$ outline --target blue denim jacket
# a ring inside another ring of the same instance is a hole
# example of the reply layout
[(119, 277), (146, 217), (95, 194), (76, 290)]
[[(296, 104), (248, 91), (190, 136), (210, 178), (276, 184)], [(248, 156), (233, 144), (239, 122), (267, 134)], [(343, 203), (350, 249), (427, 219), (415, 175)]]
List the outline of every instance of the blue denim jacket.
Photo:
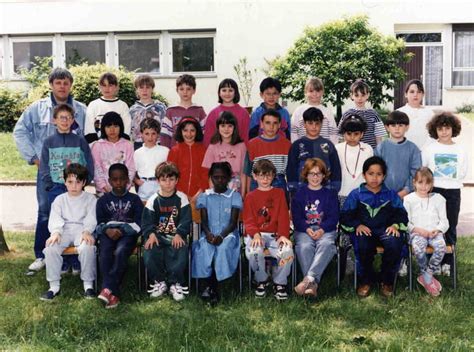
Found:
[[(29, 164), (33, 164), (35, 160), (40, 158), (42, 147), (45, 139), (55, 133), (56, 128), (53, 122), (53, 110), (56, 103), (51, 95), (32, 103), (22, 114), (20, 118), (17, 122), (14, 129), (13, 134), (17, 147), (21, 155)], [(86, 112), (86, 105), (76, 101), (70, 96), (67, 102), (74, 108), (75, 114), (75, 122), (72, 127), (72, 131), (79, 135), (83, 135)]]

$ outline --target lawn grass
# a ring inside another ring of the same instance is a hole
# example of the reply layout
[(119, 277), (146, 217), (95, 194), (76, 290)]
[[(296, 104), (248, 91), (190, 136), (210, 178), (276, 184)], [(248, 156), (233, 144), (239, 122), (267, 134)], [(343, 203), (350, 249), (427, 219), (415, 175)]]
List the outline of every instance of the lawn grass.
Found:
[[(270, 297), (258, 301), (247, 293), (238, 296), (229, 293), (216, 308), (205, 307), (194, 294), (182, 303), (175, 303), (168, 297), (161, 300), (152, 300), (136, 291), (135, 270), (129, 270), (122, 303), (116, 310), (106, 311), (98, 300), (86, 301), (80, 295), (81, 284), (79, 278), (68, 276), (63, 281), (61, 295), (51, 304), (39, 301), (38, 297), (47, 287), (44, 272), (32, 277), (24, 276), (24, 270), (32, 259), (33, 235), (28, 232), (6, 232), (6, 240), (13, 251), (0, 259), (0, 350), (100, 350), (123, 351), (127, 350), (180, 351), (270, 351), (371, 350), (410, 351), (440, 350), (465, 351), (474, 350), (474, 237), (460, 239), (458, 248), (459, 288), (453, 293), (448, 278), (443, 278), (444, 290), (438, 299), (431, 299), (417, 287), (413, 293), (404, 290), (406, 279), (399, 283), (397, 297), (386, 301), (377, 292), (363, 300), (356, 298), (348, 279), (339, 293), (335, 290), (333, 266), (323, 280), (320, 297), (314, 302), (293, 298), (284, 303), (278, 303)], [(131, 266), (135, 269), (135, 259), (131, 259)]]
[(37, 167), (28, 165), (26, 161), (21, 158), (14, 142), (12, 133), (0, 133), (0, 156), (1, 160), (0, 167), (0, 181), (19, 180), (36, 180)]

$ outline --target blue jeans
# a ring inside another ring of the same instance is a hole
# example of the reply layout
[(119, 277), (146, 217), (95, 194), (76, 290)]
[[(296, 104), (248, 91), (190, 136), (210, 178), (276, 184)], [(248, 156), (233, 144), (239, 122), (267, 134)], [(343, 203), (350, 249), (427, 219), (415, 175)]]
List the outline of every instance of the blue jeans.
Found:
[(333, 232), (324, 233), (320, 239), (316, 240), (312, 239), (306, 232), (295, 232), (295, 249), (301, 270), (304, 276), (310, 276), (315, 279), (316, 283), (320, 282), (321, 277), (329, 263), (336, 253), (335, 240), (337, 236), (336, 231), (331, 231)]
[(46, 191), (44, 182), (42, 181), (38, 171), (37, 176), (37, 182), (36, 191), (38, 206), (38, 211), (37, 222), (35, 230), (35, 235), (34, 250), (36, 258), (44, 258), (43, 250), (45, 246), (46, 241), (49, 237), (48, 223), (50, 210), (50, 204), (48, 198), (48, 191)]
[(109, 288), (115, 296), (119, 295), (119, 288), (127, 268), (128, 260), (137, 243), (137, 236), (123, 236), (117, 240), (113, 240), (104, 234), (99, 234), (99, 260), (100, 270), (102, 274), (102, 288)]

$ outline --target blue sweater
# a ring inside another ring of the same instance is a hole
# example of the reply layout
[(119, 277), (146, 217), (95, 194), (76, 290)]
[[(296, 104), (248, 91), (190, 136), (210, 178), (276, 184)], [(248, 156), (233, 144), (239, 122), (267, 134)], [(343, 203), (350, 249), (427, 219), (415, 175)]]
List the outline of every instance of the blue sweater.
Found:
[(388, 189), (384, 184), (378, 193), (373, 193), (366, 188), (364, 183), (349, 194), (344, 204), (340, 214), (340, 223), (343, 229), (348, 232), (353, 233), (361, 223), (371, 229), (372, 233), (380, 235), (384, 233), (386, 228), (394, 224), (398, 225), (400, 231), (407, 231), (408, 216), (406, 211), (400, 198), (395, 191)]
[(341, 169), (338, 154), (333, 143), (331, 141), (320, 136), (316, 139), (310, 139), (306, 137), (303, 137), (295, 141), (292, 145), (289, 152), (286, 172), (289, 189), (291, 191), (295, 191), (301, 183), (300, 180), (300, 176), (304, 166), (305, 161), (309, 158), (318, 158), (324, 161), (330, 173), (330, 177), (326, 187), (334, 190), (339, 191), (341, 187)]
[[(263, 133), (260, 129), (260, 124), (262, 115), (268, 110), (263, 102), (252, 112), (249, 127), (249, 140), (256, 137), (261, 135)], [(289, 111), (277, 104), (276, 109), (275, 109), (281, 116), (280, 134), (282, 134), (289, 140), (291, 140), (290, 136), (291, 130), (291, 125)]]
[(296, 231), (301, 232), (305, 232), (310, 227), (314, 229), (322, 228), (326, 232), (335, 231), (339, 218), (339, 207), (337, 193), (333, 190), (322, 188), (319, 190), (312, 190), (305, 184), (300, 187), (292, 199), (291, 206), (292, 219)]
[(58, 133), (56, 130), (56, 133), (46, 138), (43, 144), (40, 160), (40, 164), (39, 173), (42, 180), (44, 181), (46, 190), (50, 190), (54, 183), (64, 184), (63, 170), (71, 163), (78, 163), (86, 167), (88, 171), (88, 181), (92, 181), (94, 174), (94, 165), (90, 149), (88, 144), (84, 138), (72, 132), (66, 133)]
[(121, 196), (117, 196), (112, 191), (103, 195), (97, 202), (96, 211), (97, 223), (96, 234), (105, 234), (105, 230), (109, 228), (119, 228), (125, 236), (130, 236), (137, 235), (140, 231), (142, 213), (144, 207), (139, 197), (135, 194), (128, 192)]
[(422, 166), (421, 152), (414, 143), (406, 139), (400, 143), (396, 143), (389, 139), (387, 139), (377, 146), (375, 151), (375, 155), (382, 157), (387, 165), (387, 174), (384, 182), (387, 187), (398, 192), (402, 190), (409, 192), (413, 191), (413, 178), (417, 169)]

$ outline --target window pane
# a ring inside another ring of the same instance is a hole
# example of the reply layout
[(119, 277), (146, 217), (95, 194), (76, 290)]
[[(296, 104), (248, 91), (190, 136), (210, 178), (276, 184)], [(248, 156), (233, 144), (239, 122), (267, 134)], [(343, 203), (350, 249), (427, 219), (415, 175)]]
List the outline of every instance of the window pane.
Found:
[(83, 41), (66, 41), (65, 45), (66, 53), (66, 65), (69, 66), (76, 65), (84, 63), (92, 64), (99, 63), (105, 63), (105, 40), (85, 40)]
[(455, 32), (454, 35), (455, 40), (454, 51), (455, 49), (454, 58), (454, 67), (469, 67), (474, 68), (474, 32)]
[(173, 72), (208, 71), (214, 71), (214, 57), (213, 38), (178, 38), (173, 40)]
[(474, 86), (474, 71), (454, 71), (453, 74), (453, 86)]
[(442, 89), (443, 47), (441, 46), (427, 46), (425, 52), (425, 69), (426, 73), (425, 82), (426, 91), (425, 100), (425, 105), (436, 106), (442, 105)]
[(52, 42), (45, 41), (43, 42), (17, 42), (13, 43), (13, 57), (14, 71), (18, 73), (20, 68), (30, 69), (32, 65), (31, 63), (34, 61), (36, 56), (41, 57), (52, 57)]
[(396, 36), (397, 38), (401, 38), (406, 42), (441, 42), (441, 33), (407, 33), (403, 34), (397, 34)]
[(139, 72), (153, 72), (158, 73), (160, 72), (159, 51), (159, 39), (131, 39), (129, 40), (119, 40), (119, 64), (124, 66), (130, 70), (136, 70)]

